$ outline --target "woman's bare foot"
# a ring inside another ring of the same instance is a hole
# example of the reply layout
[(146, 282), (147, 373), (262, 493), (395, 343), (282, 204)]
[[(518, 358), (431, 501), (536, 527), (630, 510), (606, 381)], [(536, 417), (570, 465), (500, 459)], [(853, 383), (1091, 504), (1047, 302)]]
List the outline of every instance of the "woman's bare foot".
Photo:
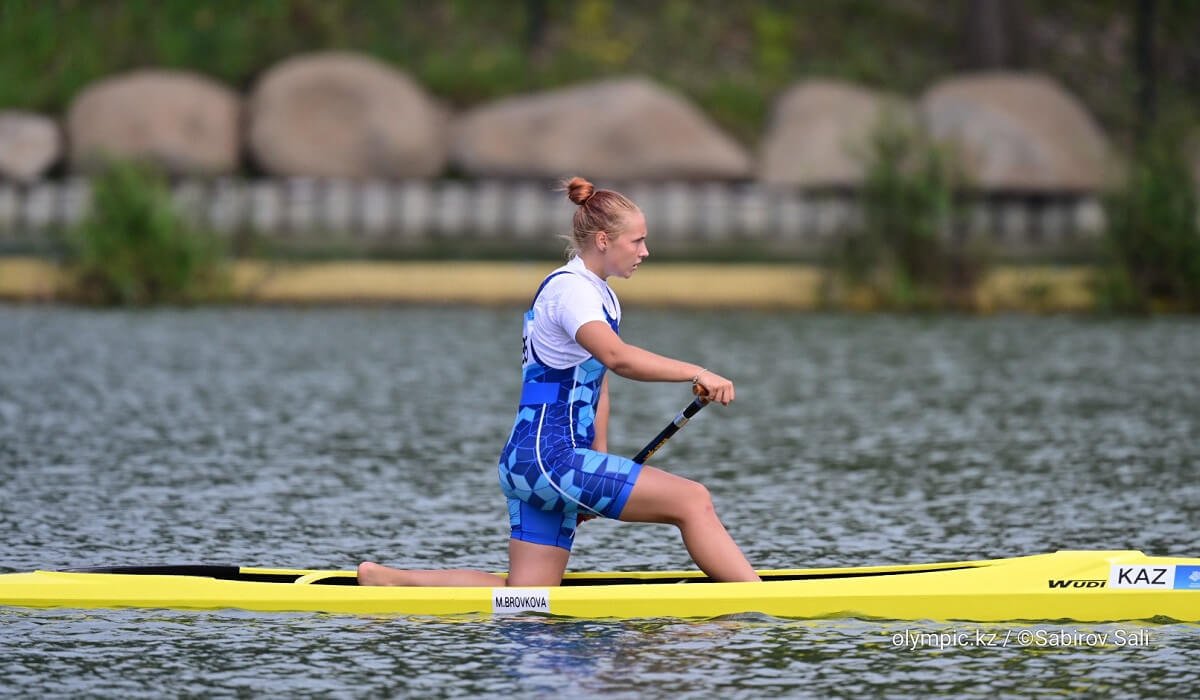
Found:
[(377, 586), (404, 585), (395, 574), (401, 574), (402, 572), (381, 565), (373, 562), (366, 561), (359, 564), (357, 568), (357, 577), (359, 585), (366, 586)]

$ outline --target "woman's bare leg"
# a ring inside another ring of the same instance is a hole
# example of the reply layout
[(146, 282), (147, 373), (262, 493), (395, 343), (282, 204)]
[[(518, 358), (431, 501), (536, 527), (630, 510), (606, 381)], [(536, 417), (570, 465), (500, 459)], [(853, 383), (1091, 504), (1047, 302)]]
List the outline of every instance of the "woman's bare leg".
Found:
[(461, 569), (445, 570), (409, 570), (395, 569), (371, 562), (362, 562), (358, 568), (359, 585), (378, 586), (482, 587), (529, 586), (557, 586), (561, 581), (570, 553), (562, 548), (513, 540), (509, 542), (510, 572), (508, 578), (481, 571)]
[(510, 570), (507, 582), (507, 586), (556, 586), (560, 584), (568, 562), (570, 552), (559, 547), (510, 539), (509, 547)]
[(360, 585), (375, 586), (427, 586), (450, 587), (505, 587), (505, 579), (497, 575), (481, 571), (461, 569), (445, 570), (407, 570), (395, 569), (371, 562), (363, 562), (358, 567), (358, 580)]
[(698, 566), (713, 579), (720, 581), (760, 581), (759, 577), (717, 517), (709, 492), (702, 484), (669, 473), (653, 467), (644, 467), (620, 516), (620, 520), (630, 522), (649, 522), (674, 524), (679, 528), (686, 548)]

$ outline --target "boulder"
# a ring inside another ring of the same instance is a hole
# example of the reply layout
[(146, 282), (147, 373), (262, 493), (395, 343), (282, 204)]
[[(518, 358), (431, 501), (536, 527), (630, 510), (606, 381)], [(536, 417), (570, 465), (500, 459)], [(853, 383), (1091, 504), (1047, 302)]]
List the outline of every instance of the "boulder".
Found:
[(553, 177), (579, 174), (592, 179), (629, 180), (691, 179), (738, 179), (750, 176), (750, 157), (737, 142), (717, 128), (700, 110), (680, 96), (643, 78), (628, 78), (586, 84), (537, 94), (511, 97), (475, 108), (457, 120), (452, 136), (451, 159), (466, 174), (481, 176)]
[(249, 99), (248, 114), (249, 147), (257, 163), (270, 174), (289, 176), (372, 178), (432, 177), (442, 173), (446, 158), (445, 131), (447, 116), (426, 91), (406, 74), (375, 59), (351, 53), (327, 52), (292, 58), (271, 68), (256, 84)]
[(914, 123), (914, 107), (902, 97), (830, 80), (808, 80), (792, 86), (777, 99), (760, 151), (759, 180), (769, 185), (812, 187), (835, 187), (858, 186), (863, 182), (869, 158), (871, 134), (888, 118), (909, 126)]
[(185, 72), (161, 70), (141, 70), (102, 80), (88, 87), (74, 99), (68, 110), (67, 127), (71, 168), (77, 171), (92, 171), (108, 157), (146, 160), (165, 168), (169, 173), (210, 175), (234, 172), (239, 164), (239, 136), (240, 98), (235, 92), (204, 76)]
[(953, 148), (971, 184), (984, 189), (1036, 191), (1072, 191), (1100, 189), (1113, 173), (1108, 139), (1081, 103), (1056, 82), (1042, 75), (998, 72), (958, 76), (935, 84), (922, 96), (919, 107), (924, 122), (933, 139)]
[(61, 158), (63, 145), (59, 127), (53, 119), (39, 114), (17, 111), (0, 111), (0, 177), (29, 183), (42, 176), (48, 168)]

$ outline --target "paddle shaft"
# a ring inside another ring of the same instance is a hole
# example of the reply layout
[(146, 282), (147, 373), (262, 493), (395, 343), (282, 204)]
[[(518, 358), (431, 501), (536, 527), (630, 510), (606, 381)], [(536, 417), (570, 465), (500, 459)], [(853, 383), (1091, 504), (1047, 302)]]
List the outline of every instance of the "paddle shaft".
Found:
[(673, 421), (669, 424), (638, 453), (632, 460), (637, 463), (643, 464), (669, 439), (677, 432), (709, 402), (701, 397), (697, 397), (676, 416)]

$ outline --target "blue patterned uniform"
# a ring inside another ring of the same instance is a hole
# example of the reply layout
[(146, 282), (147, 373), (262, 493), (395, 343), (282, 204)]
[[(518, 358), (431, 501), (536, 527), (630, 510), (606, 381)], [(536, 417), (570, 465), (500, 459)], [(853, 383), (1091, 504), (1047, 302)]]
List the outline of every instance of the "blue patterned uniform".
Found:
[[(595, 435), (594, 420), (606, 368), (592, 356), (579, 364), (561, 369), (549, 367), (540, 360), (530, 332), (534, 318), (534, 304), (551, 279), (571, 271), (559, 271), (545, 278), (525, 316), (522, 393), (517, 418), (499, 461), (499, 484), (507, 497), (513, 539), (571, 549), (579, 515), (597, 515), (616, 519), (621, 514), (642, 466), (622, 457), (590, 450)], [(603, 312), (613, 332), (619, 332), (619, 320)]]

